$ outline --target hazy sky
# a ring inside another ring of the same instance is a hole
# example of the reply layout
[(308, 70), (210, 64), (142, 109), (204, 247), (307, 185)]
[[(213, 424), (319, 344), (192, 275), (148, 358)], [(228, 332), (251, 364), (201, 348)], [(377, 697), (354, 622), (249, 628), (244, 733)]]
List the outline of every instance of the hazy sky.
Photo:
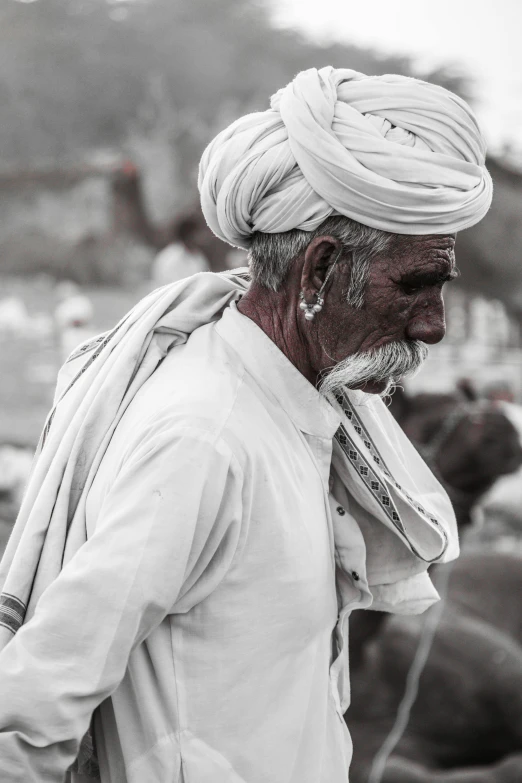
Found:
[(477, 79), (481, 103), (475, 108), (492, 145), (496, 146), (502, 139), (513, 138), (522, 149), (522, 0), (364, 0), (269, 0), (275, 20), (281, 25), (300, 29), (321, 40), (334, 39), (352, 42), (378, 49), (416, 55), (422, 62), (432, 65), (451, 61), (460, 64)]

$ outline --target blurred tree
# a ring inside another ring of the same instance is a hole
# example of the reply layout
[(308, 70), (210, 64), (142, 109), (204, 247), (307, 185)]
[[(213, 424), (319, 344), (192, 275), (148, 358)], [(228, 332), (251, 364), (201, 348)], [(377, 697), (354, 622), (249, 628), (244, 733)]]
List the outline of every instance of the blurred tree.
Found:
[(0, 6), (0, 100), (2, 107), (2, 133), (0, 137), (0, 164), (28, 168), (44, 160), (64, 162), (82, 156), (86, 149), (122, 145), (130, 128), (138, 123), (145, 133), (156, 118), (146, 112), (152, 82), (162, 81), (164, 99), (170, 103), (173, 143), (181, 146), (188, 175), (208, 138), (240, 112), (266, 109), (269, 95), (287, 82), (302, 68), (332, 64), (372, 73), (411, 71), (407, 58), (383, 58), (349, 44), (320, 47), (295, 34), (272, 28), (267, 8), (262, 3), (233, 0), (44, 0), (28, 3), (6, 0)]
[(42, 0), (30, 4), (7, 0), (0, 8), (0, 99), (2, 107), (2, 135), (0, 141), (0, 160), (5, 163), (28, 167), (41, 160), (74, 158), (80, 150), (114, 143), (124, 135), (125, 130), (144, 94), (144, 83), (140, 68), (139, 40), (132, 40), (133, 31), (112, 21), (110, 17), (111, 6), (101, 0)]

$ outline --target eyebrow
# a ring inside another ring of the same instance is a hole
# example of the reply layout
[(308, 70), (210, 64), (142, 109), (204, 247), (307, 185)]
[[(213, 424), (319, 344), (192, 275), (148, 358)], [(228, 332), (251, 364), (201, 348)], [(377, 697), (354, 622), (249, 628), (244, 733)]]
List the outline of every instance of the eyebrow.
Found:
[(407, 273), (401, 277), (401, 282), (410, 285), (421, 285), (426, 286), (449, 282), (461, 276), (458, 267), (454, 266), (451, 271), (445, 274), (438, 271), (428, 272), (422, 272), (422, 271)]

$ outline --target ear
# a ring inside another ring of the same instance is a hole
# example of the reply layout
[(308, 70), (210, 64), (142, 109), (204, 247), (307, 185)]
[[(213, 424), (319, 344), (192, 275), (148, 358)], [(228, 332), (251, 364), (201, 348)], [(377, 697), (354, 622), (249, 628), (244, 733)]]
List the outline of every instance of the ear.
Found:
[(312, 240), (305, 251), (301, 279), (301, 289), (307, 302), (312, 301), (315, 295), (320, 289), (323, 284), (329, 268), (333, 260), (337, 255), (341, 247), (341, 242), (337, 239), (333, 237), (325, 235)]

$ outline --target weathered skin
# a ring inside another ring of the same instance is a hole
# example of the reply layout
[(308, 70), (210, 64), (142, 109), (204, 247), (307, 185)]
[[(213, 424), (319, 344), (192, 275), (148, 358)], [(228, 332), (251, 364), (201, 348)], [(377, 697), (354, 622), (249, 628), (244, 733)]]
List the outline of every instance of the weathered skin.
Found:
[[(368, 351), (397, 340), (420, 340), (428, 344), (438, 343), (445, 335), (445, 322), (442, 289), (445, 282), (455, 276), (454, 236), (395, 236), (388, 251), (372, 260), (364, 304), (360, 310), (352, 307), (345, 301), (350, 279), (350, 253), (342, 257), (328, 281), (325, 291), (323, 309), (312, 322), (306, 321), (299, 307), (299, 295), (302, 289), (306, 301), (311, 303), (321, 287), (330, 265), (341, 247), (340, 242), (331, 236), (318, 237), (311, 242), (302, 256), (296, 260), (281, 290), (276, 293), (254, 284), (238, 305), (240, 312), (249, 317), (260, 327), (309, 381), (316, 386), (323, 371), (354, 353)], [(386, 388), (384, 383), (366, 384), (365, 391), (376, 394)]]

